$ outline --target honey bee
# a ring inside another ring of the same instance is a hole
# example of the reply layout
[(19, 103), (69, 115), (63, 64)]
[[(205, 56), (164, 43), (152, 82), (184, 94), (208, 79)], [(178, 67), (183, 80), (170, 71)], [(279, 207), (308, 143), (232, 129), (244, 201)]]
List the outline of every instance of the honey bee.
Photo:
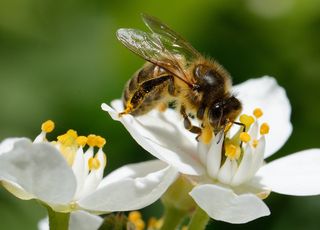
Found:
[[(184, 39), (178, 34), (156, 18), (142, 13), (142, 19), (151, 32), (145, 32), (135, 29), (126, 29), (122, 28), (117, 31), (117, 37), (120, 42), (130, 50), (147, 61), (141, 69), (137, 71), (127, 83), (123, 92), (123, 97), (124, 111), (118, 115), (130, 114), (137, 116), (142, 115), (157, 107), (164, 109), (172, 102), (175, 104), (175, 108), (180, 112), (184, 120), (184, 127), (191, 132), (197, 134), (197, 140), (201, 140), (205, 143), (209, 143), (212, 137), (221, 131), (226, 129), (229, 124), (234, 123), (235, 118), (239, 115), (242, 109), (242, 104), (235, 96), (230, 93), (231, 84), (231, 78), (228, 72), (216, 61), (212, 59), (205, 58)], [(196, 117), (200, 122), (199, 126), (192, 124), (191, 117)]]

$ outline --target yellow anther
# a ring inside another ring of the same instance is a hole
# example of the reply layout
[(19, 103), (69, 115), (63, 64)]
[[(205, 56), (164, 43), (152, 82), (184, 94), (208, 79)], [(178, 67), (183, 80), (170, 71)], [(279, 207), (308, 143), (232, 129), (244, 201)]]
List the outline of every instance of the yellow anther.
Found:
[(145, 228), (145, 224), (143, 220), (142, 219), (141, 213), (138, 211), (133, 211), (129, 213), (128, 217), (129, 221), (133, 223), (135, 227), (136, 230), (143, 230)]
[(249, 129), (252, 124), (253, 124), (254, 120), (255, 119), (251, 116), (244, 114), (243, 113), (240, 117), (240, 119), (239, 119), (241, 123), (243, 123), (246, 127), (246, 129)]
[(71, 146), (77, 144), (75, 143), (77, 136), (77, 132), (71, 129), (67, 131), (68, 132), (64, 134), (57, 137), (58, 140), (62, 145), (67, 146)]
[(162, 218), (158, 219), (154, 218), (156, 217), (151, 217), (148, 221), (148, 228), (146, 229), (159, 229), (161, 228), (163, 224), (163, 220)]
[(76, 139), (77, 144), (82, 147), (84, 147), (86, 145), (87, 141), (88, 138), (85, 136), (78, 136)]
[(140, 212), (138, 211), (131, 211), (128, 216), (128, 218), (131, 222), (135, 222), (137, 220), (141, 219), (142, 217)]
[(77, 138), (78, 136), (76, 131), (71, 129), (69, 129), (66, 134), (73, 138)]
[(240, 140), (246, 143), (250, 141), (251, 140), (251, 136), (246, 132), (242, 132), (241, 134), (240, 132)]
[(256, 118), (260, 118), (263, 114), (263, 111), (259, 108), (255, 108), (257, 109), (254, 109), (253, 113)]
[(225, 145), (225, 153), (226, 157), (230, 158), (228, 159), (236, 160), (240, 157), (240, 153), (241, 153), (240, 147), (233, 144), (229, 144), (231, 143)]
[(99, 169), (100, 165), (100, 161), (95, 157), (90, 157), (92, 158), (89, 158), (88, 162), (89, 170), (91, 170), (95, 169), (95, 170)]
[(87, 144), (91, 147), (95, 147), (96, 145), (96, 135), (90, 134), (89, 136), (88, 134), (87, 140)]
[(41, 129), (42, 131), (48, 133), (52, 132), (54, 130), (55, 126), (54, 122), (52, 120), (49, 120), (45, 121), (43, 124), (42, 122)]
[(157, 227), (157, 223), (158, 221), (155, 217), (151, 217), (148, 221), (148, 230), (150, 228), (155, 229)]
[(260, 133), (261, 135), (268, 134), (270, 130), (270, 128), (268, 124), (267, 123), (263, 123), (260, 127)]
[(184, 226), (180, 229), (183, 230), (188, 230), (188, 227), (186, 226)]
[(255, 139), (254, 141), (253, 139), (252, 145), (255, 149), (256, 148), (259, 142), (257, 142), (259, 141)]
[(102, 148), (106, 143), (106, 142), (105, 138), (104, 138), (100, 136), (96, 136), (96, 145), (98, 148)]
[(135, 228), (137, 230), (143, 230), (145, 227), (145, 222), (141, 219), (139, 219), (134, 222)]

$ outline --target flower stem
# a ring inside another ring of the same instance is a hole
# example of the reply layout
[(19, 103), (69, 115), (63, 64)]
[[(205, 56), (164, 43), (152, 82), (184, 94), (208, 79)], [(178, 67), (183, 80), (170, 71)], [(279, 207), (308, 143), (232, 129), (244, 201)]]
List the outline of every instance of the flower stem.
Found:
[(68, 230), (69, 225), (69, 221), (70, 213), (64, 213), (56, 212), (49, 207), (47, 206), (48, 215), (49, 221), (49, 226), (50, 230)]
[(186, 214), (186, 212), (180, 210), (173, 207), (169, 205), (165, 205), (165, 211), (163, 219), (163, 224), (161, 228), (161, 230), (175, 230), (185, 216)]
[(199, 207), (198, 206), (194, 213), (190, 221), (188, 228), (188, 230), (204, 230), (210, 219), (206, 212), (204, 211)]

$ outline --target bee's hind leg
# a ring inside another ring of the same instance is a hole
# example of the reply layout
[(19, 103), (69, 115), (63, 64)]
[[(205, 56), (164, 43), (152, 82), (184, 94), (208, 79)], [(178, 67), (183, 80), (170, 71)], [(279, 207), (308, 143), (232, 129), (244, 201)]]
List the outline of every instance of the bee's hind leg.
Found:
[(202, 133), (202, 129), (200, 127), (192, 125), (192, 124), (185, 110), (185, 107), (182, 105), (181, 104), (180, 112), (182, 115), (184, 119), (184, 125), (185, 129), (186, 129), (191, 132), (197, 134), (198, 134), (196, 138), (198, 141), (198, 138), (201, 134)]

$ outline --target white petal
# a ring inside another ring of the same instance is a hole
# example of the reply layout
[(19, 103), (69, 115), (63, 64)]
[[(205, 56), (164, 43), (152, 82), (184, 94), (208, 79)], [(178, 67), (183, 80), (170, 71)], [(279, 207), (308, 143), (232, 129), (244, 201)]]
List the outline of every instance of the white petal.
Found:
[(233, 178), (232, 177), (231, 185), (234, 186), (240, 185), (242, 183), (249, 179), (250, 171), (253, 162), (252, 161), (253, 156), (252, 155), (251, 147), (248, 144), (245, 148), (243, 157), (239, 166)]
[(256, 196), (251, 194), (236, 195), (232, 190), (215, 185), (211, 184), (206, 184), (195, 187), (190, 193), (190, 194), (198, 205), (213, 219), (235, 224), (246, 223), (250, 221), (254, 220), (260, 217), (269, 215), (270, 211), (263, 201)]
[(44, 143), (33, 144), (28, 140), (23, 139), (15, 143), (12, 150), (1, 156), (0, 167), (0, 180), (16, 183), (23, 189), (30, 194), (45, 202), (56, 203), (65, 203), (70, 201), (75, 193), (76, 185), (76, 181), (73, 172), (59, 152), (50, 144)]
[(46, 218), (41, 219), (38, 223), (37, 225), (38, 229), (39, 230), (49, 230), (49, 222), (48, 217), (44, 217)]
[(24, 200), (29, 200), (35, 198), (34, 195), (27, 192), (19, 185), (13, 182), (6, 181), (2, 181), (2, 184), (4, 188), (18, 198)]
[(72, 169), (76, 178), (77, 182), (77, 189), (74, 198), (76, 201), (79, 197), (79, 194), (81, 191), (83, 187), (86, 176), (85, 171), (85, 167), (86, 169), (85, 163), (83, 149), (81, 148), (79, 148), (76, 154), (72, 167)]
[(266, 76), (258, 79), (252, 79), (234, 87), (234, 91), (243, 104), (243, 113), (252, 114), (254, 108), (260, 107), (263, 110), (264, 114), (259, 120), (260, 124), (265, 121), (270, 125), (270, 132), (266, 138), (266, 149), (265, 158), (271, 155), (277, 151), (282, 147), (289, 137), (292, 131), (292, 126), (290, 121), (291, 109), (290, 103), (287, 97), (286, 93), (284, 89), (278, 85), (275, 79), (271, 77)]
[(2, 155), (4, 153), (11, 151), (15, 143), (21, 140), (29, 140), (26, 138), (8, 138), (4, 140), (0, 143), (0, 155)]
[[(124, 211), (140, 209), (154, 202), (162, 196), (162, 195), (174, 181), (178, 174), (177, 170), (170, 166), (168, 166), (162, 162), (158, 161), (149, 161), (141, 163), (129, 165), (122, 167), (104, 179), (103, 186), (99, 186), (98, 190), (92, 194), (78, 202), (81, 207), (88, 210), (105, 212), (120, 211)], [(159, 171), (159, 166), (161, 166)]]
[(266, 145), (265, 136), (262, 136), (258, 141), (256, 148), (253, 148), (253, 157), (251, 169), (250, 175), (251, 177), (254, 176), (261, 166), (263, 165), (264, 161), (265, 143)]
[(290, 195), (304, 196), (309, 195), (319, 195), (320, 193), (320, 149), (311, 149), (309, 150), (305, 150), (279, 159), (267, 164), (260, 169), (256, 175), (256, 176), (261, 178), (261, 183), (265, 185), (275, 192)]
[(96, 230), (99, 228), (103, 221), (103, 218), (100, 217), (96, 215), (94, 215), (84, 211), (77, 211), (71, 213), (69, 223), (69, 230)]
[(223, 136), (222, 139), (219, 141), (216, 137), (212, 142), (212, 143), (207, 155), (206, 163), (207, 167), (207, 171), (208, 175), (212, 178), (216, 178), (218, 174), (220, 168), (221, 160), (222, 149), (223, 141)]
[(112, 101), (112, 105), (120, 110), (116, 111), (107, 105), (102, 103), (102, 109), (108, 112), (113, 119), (121, 122), (136, 141), (147, 151), (159, 159), (177, 168), (181, 173), (192, 175), (200, 175), (204, 173), (204, 169), (199, 159), (195, 159), (195, 153), (197, 152), (196, 141), (187, 137), (190, 136), (189, 131), (181, 129), (176, 120), (171, 118), (178, 115), (173, 111), (168, 111), (161, 115), (155, 111), (142, 116), (136, 117), (129, 115), (125, 115), (119, 118), (118, 114), (122, 109), (122, 103), (120, 100)]
[(236, 171), (237, 167), (237, 164), (235, 160), (231, 160), (228, 158), (227, 158), (224, 163), (220, 169), (218, 173), (218, 180), (223, 183), (226, 184), (230, 184), (233, 176)]
[(199, 158), (202, 164), (205, 165), (206, 165), (207, 159), (207, 154), (209, 149), (211, 145), (210, 144), (206, 144), (201, 141), (200, 140), (197, 144), (197, 153), (199, 154)]
[(100, 183), (103, 177), (104, 167), (106, 162), (105, 161), (104, 153), (103, 153), (101, 149), (100, 148), (97, 154), (97, 157), (100, 163), (100, 167), (98, 169), (92, 170), (90, 172), (88, 176), (86, 177), (84, 185), (81, 191), (80, 190), (79, 199), (80, 199), (88, 195), (96, 190)]
[(250, 128), (248, 133), (250, 136), (252, 140), (254, 140), (258, 139), (258, 137), (259, 125), (257, 121), (255, 121)]
[[(99, 216), (93, 215), (87, 212), (83, 211), (75, 211), (70, 214), (69, 226), (69, 230), (97, 230), (100, 226), (102, 224), (103, 220), (104, 219)], [(38, 222), (38, 230), (49, 230), (49, 224), (48, 217), (47, 217), (45, 218), (44, 218)]]

